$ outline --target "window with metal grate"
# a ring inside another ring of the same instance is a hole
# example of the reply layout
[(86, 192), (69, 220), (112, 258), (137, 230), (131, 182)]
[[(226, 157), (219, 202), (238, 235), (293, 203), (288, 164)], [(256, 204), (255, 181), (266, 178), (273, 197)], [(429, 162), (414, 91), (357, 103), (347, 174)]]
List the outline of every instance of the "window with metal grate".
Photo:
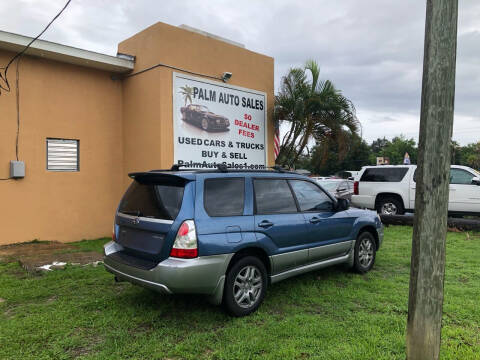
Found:
[(46, 142), (47, 146), (47, 170), (52, 171), (79, 171), (79, 140), (67, 139), (47, 138)]

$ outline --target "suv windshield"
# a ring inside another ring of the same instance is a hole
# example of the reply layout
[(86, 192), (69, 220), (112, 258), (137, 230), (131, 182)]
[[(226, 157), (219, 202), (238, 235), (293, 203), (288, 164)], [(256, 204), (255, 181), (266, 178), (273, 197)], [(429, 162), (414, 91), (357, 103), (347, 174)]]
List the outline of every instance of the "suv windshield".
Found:
[(185, 187), (181, 186), (152, 184), (144, 184), (134, 181), (127, 191), (122, 200), (119, 207), (119, 212), (124, 214), (136, 216), (170, 220), (174, 220), (177, 216), (181, 206)]

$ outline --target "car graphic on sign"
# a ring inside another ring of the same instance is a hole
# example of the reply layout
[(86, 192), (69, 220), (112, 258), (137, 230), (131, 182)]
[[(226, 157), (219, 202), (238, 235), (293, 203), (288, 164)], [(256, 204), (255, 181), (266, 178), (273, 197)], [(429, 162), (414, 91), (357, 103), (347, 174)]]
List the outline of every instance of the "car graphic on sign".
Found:
[(218, 115), (210, 111), (206, 106), (194, 104), (190, 104), (183, 107), (182, 106), (180, 110), (182, 114), (182, 120), (186, 122), (194, 125), (206, 131), (228, 131), (230, 123), (227, 117), (222, 115)]

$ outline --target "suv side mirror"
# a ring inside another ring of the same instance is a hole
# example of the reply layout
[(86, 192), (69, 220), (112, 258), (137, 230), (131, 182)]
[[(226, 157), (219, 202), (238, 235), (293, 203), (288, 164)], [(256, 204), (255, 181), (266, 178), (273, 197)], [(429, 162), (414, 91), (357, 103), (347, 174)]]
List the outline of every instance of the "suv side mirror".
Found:
[(350, 204), (348, 200), (346, 199), (338, 199), (336, 205), (336, 210), (339, 211), (343, 211), (348, 209)]
[(480, 185), (480, 177), (473, 177), (471, 181), (471, 184), (474, 185)]

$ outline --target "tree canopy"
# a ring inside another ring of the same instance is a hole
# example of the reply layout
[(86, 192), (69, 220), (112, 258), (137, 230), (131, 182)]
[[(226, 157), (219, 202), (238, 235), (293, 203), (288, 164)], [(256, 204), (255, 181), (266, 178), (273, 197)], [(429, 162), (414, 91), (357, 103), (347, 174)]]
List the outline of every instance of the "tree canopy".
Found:
[[(411, 164), (417, 164), (418, 149), (416, 141), (403, 135), (395, 136), (391, 140), (386, 137), (376, 139), (370, 144), (361, 138), (359, 131), (361, 127), (353, 103), (338, 90), (330, 80), (320, 80), (320, 66), (314, 61), (309, 59), (302, 68), (291, 68), (282, 79), (279, 91), (275, 98), (274, 119), (284, 125), (287, 129), (280, 140), (280, 152), (276, 160), (276, 164), (308, 169), (315, 174), (328, 176), (344, 170), (359, 170), (366, 165), (376, 165), (376, 157), (388, 157), (393, 165), (402, 164), (406, 152), (409, 154)], [(480, 168), (480, 142), (462, 146), (452, 141), (452, 164), (465, 165), (476, 169)], [(182, 88), (186, 103), (188, 99), (188, 89)]]
[(322, 143), (328, 143), (333, 142), (337, 144), (340, 156), (344, 156), (347, 150), (347, 137), (358, 132), (360, 125), (352, 102), (342, 95), (341, 91), (336, 88), (330, 80), (320, 80), (320, 68), (315, 61), (309, 60), (303, 68), (293, 68), (282, 78), (280, 90), (275, 99), (274, 117), (276, 121), (289, 124), (288, 130), (281, 140), (280, 152), (277, 160), (277, 164), (293, 166), (308, 148), (309, 142)]

